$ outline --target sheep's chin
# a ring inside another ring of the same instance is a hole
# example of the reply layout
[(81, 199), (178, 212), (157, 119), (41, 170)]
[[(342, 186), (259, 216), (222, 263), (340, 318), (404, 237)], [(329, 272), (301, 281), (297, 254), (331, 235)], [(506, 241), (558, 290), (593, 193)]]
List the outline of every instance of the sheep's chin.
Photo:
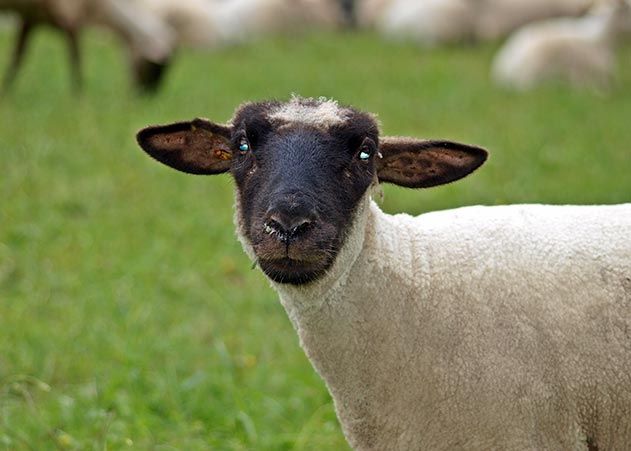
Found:
[(303, 285), (316, 281), (325, 274), (327, 270), (331, 265), (333, 261), (315, 262), (310, 262), (295, 260), (288, 258), (276, 259), (258, 260), (258, 264), (267, 277), (276, 283), (282, 284)]

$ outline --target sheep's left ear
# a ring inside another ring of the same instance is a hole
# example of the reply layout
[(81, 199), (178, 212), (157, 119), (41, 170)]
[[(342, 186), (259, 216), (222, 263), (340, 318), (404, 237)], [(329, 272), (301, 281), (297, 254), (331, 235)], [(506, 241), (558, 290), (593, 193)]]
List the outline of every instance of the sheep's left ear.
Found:
[(230, 168), (232, 156), (231, 143), (232, 128), (229, 126), (216, 124), (205, 119), (196, 119), (189, 122), (183, 122), (160, 126), (152, 126), (141, 130), (137, 135), (137, 141), (141, 148), (156, 160), (179, 171), (194, 174), (215, 174), (226, 172)]
[(377, 175), (380, 182), (388, 182), (405, 187), (416, 188), (430, 187), (449, 183), (465, 177), (484, 163), (487, 157), (487, 152), (482, 148), (446, 141), (422, 140), (410, 138), (386, 137), (381, 138), (379, 148), (380, 155), (376, 160)]

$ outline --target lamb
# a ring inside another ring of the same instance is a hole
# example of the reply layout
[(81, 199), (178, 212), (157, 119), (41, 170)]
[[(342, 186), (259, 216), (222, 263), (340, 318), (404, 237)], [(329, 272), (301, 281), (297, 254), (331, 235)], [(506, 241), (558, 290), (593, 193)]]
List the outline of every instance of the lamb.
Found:
[(29, 39), (35, 27), (42, 24), (53, 26), (64, 33), (68, 42), (70, 52), (73, 82), (75, 88), (80, 89), (82, 82), (80, 64), (79, 33), (83, 27), (94, 24), (102, 26), (112, 31), (125, 42), (131, 57), (136, 80), (141, 88), (154, 89), (174, 49), (172, 33), (167, 26), (138, 8), (135, 3), (124, 0), (0, 0), (0, 10), (10, 11), (17, 14), (20, 20), (20, 24), (12, 58), (3, 80), (3, 87), (6, 91), (13, 82), (22, 63)]
[(244, 103), (226, 126), (203, 119), (141, 129), (136, 138), (141, 148), (156, 160), (180, 171), (195, 174), (230, 173), (236, 182), (236, 229), (244, 249), (270, 280), (300, 338), (300, 343), (330, 392), (346, 438), (355, 450), (462, 449), (627, 449), (631, 437), (631, 204), (612, 206), (549, 206), (545, 205), (475, 206), (414, 216), (384, 214), (370, 197), (381, 182), (412, 188), (424, 188), (453, 182), (471, 173), (486, 161), (487, 152), (479, 147), (444, 141), (380, 136), (376, 117), (330, 100), (294, 98), (287, 102)]

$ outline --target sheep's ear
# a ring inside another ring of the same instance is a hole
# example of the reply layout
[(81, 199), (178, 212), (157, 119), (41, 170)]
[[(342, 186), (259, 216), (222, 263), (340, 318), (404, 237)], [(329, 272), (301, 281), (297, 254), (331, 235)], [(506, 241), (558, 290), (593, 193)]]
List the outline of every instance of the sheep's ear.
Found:
[(487, 157), (487, 152), (482, 148), (446, 141), (420, 140), (411, 138), (385, 137), (380, 140), (379, 150), (380, 154), (376, 161), (378, 178), (380, 182), (387, 182), (406, 187), (415, 188), (423, 188), (445, 184), (463, 178), (483, 164)]
[(204, 119), (196, 119), (190, 122), (184, 122), (161, 126), (152, 126), (141, 130), (137, 135), (137, 141), (141, 148), (152, 157), (166, 165), (183, 172), (194, 174), (215, 174), (226, 172), (230, 167), (232, 155), (231, 146), (232, 127), (216, 124)]

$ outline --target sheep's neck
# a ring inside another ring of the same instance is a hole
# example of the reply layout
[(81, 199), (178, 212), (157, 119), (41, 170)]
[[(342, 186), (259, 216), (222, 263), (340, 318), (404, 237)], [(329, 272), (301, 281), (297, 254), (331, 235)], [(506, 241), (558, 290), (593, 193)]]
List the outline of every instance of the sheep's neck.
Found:
[[(373, 438), (365, 436), (371, 431), (389, 429), (395, 425), (382, 424), (410, 401), (396, 398), (402, 394), (387, 388), (408, 383), (419, 374), (412, 375), (409, 370), (412, 360), (419, 358), (418, 348), (413, 356), (410, 349), (402, 349), (400, 343), (409, 342), (403, 335), (416, 333), (419, 319), (424, 317), (423, 313), (409, 311), (424, 304), (412, 292), (426, 291), (426, 287), (418, 286), (428, 280), (426, 264), (422, 259), (425, 254), (418, 240), (413, 240), (406, 216), (400, 216), (395, 220), (390, 216), (383, 214), (375, 204), (366, 205), (365, 224), (356, 224), (349, 238), (351, 243), (361, 249), (345, 249), (326, 281), (329, 287), (319, 286), (314, 289), (290, 289), (277, 285), (281, 300), (299, 335), (301, 344), (314, 366), (325, 381), (335, 401), (338, 414), (345, 424), (347, 436), (353, 445), (354, 437), (360, 437), (363, 444), (372, 442)], [(399, 436), (396, 430), (392, 430), (393, 437)], [(384, 410), (393, 414), (384, 416)]]

